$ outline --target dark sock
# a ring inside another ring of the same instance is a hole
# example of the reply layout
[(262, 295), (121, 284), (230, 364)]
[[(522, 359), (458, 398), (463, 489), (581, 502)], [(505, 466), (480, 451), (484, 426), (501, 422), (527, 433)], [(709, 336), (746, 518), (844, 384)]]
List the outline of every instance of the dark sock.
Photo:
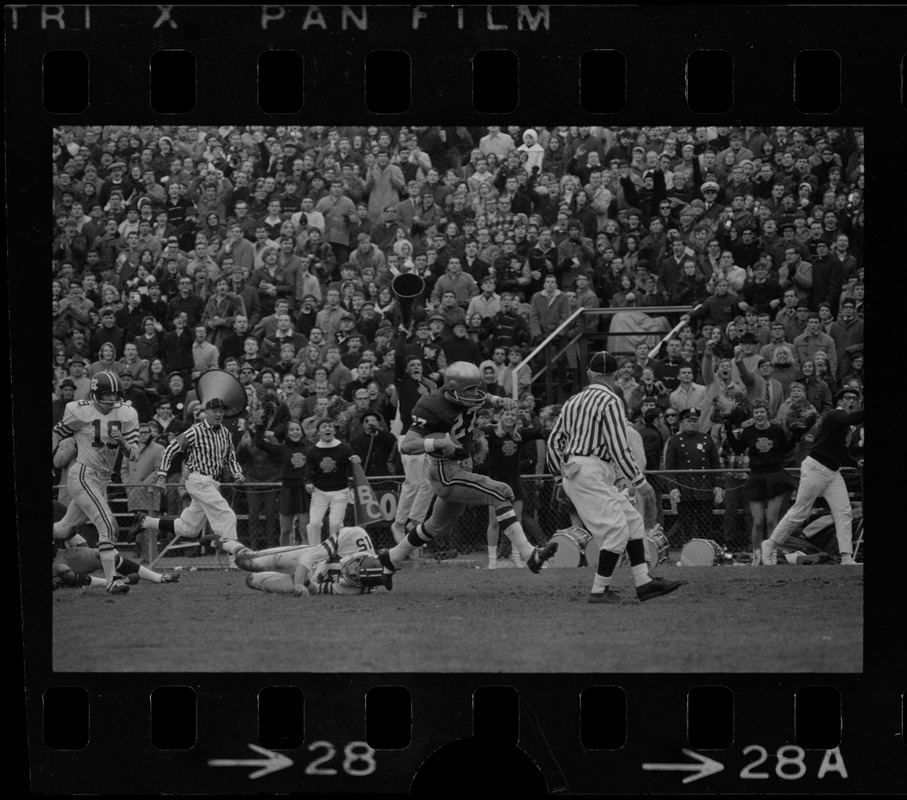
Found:
[(621, 554), (606, 550), (600, 550), (599, 559), (597, 570), (597, 574), (606, 578), (610, 578), (613, 574), (621, 557)]
[(638, 566), (646, 562), (644, 539), (630, 539), (627, 544), (626, 550), (631, 566)]

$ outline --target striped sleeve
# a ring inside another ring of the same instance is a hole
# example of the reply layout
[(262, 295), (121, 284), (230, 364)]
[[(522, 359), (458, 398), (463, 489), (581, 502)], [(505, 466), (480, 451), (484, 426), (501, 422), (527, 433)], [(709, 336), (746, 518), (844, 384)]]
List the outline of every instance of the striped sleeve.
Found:
[(330, 560), (334, 560), (339, 559), (339, 531), (330, 535), (321, 543), (321, 547), (325, 550)]
[(235, 450), (232, 439), (226, 429), (223, 429), (226, 436), (227, 444), (227, 453), (226, 462), (231, 474), (234, 478), (243, 474), (237, 459)]
[(172, 462), (177, 453), (182, 449), (190, 444), (194, 441), (194, 427), (180, 434), (167, 445), (161, 455), (159, 467), (158, 468), (159, 472), (169, 473)]
[(81, 427), (81, 421), (76, 411), (78, 407), (73, 401), (65, 406), (63, 417), (53, 428), (53, 444), (55, 448), (58, 445), (60, 440), (74, 436), (77, 429)]
[(126, 418), (123, 424), (123, 429), (124, 441), (127, 449), (139, 444), (138, 433), (139, 424), (137, 412), (132, 407), (124, 405), (122, 408), (125, 412)]
[(633, 455), (629, 442), (626, 429), (626, 417), (616, 401), (606, 403), (604, 411), (604, 421), (606, 440), (609, 444), (610, 456), (612, 461), (623, 476), (632, 486), (641, 485), (644, 479)]
[(56, 448), (61, 440), (72, 437), (74, 433), (73, 429), (61, 421), (54, 426), (52, 431), (53, 437), (53, 447)]
[(563, 455), (563, 414), (561, 414), (556, 421), (546, 443), (546, 459), (548, 468), (551, 473), (556, 476), (561, 476), (561, 466)]

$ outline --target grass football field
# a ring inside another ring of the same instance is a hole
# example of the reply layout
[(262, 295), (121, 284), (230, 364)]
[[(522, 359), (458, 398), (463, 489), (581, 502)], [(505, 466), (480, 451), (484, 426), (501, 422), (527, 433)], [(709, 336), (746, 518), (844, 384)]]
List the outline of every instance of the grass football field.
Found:
[[(449, 673), (860, 672), (863, 668), (863, 568), (838, 566), (716, 567), (659, 566), (656, 573), (668, 579), (683, 578), (689, 582), (675, 593), (636, 605), (604, 606), (586, 603), (593, 576), (592, 568), (551, 568), (533, 576), (527, 569), (488, 570), (423, 561), (398, 571), (392, 593), (379, 588), (372, 595), (295, 597), (265, 594), (246, 588), (242, 571), (183, 571), (178, 585), (138, 583), (127, 596), (109, 597), (101, 589), (66, 589), (53, 593), (53, 670), (63, 672), (445, 672)], [(628, 567), (619, 567), (613, 587), (626, 596), (635, 595)]]

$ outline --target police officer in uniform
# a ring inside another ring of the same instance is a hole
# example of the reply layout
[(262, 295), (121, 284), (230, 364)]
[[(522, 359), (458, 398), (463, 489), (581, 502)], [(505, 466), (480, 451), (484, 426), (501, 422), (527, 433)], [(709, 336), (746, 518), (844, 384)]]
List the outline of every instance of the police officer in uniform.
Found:
[[(722, 474), (715, 473), (698, 476), (682, 474), (665, 476), (675, 486), (670, 491), (672, 503), (678, 505), (678, 520), (669, 533), (669, 537), (679, 534), (680, 540), (671, 544), (684, 544), (692, 539), (710, 532), (714, 526), (712, 515), (712, 500), (717, 504), (723, 503)], [(698, 430), (701, 413), (696, 407), (680, 411), (680, 431), (669, 439), (666, 446), (664, 464), (665, 470), (717, 470), (721, 468), (718, 451), (714, 441), (709, 435)]]

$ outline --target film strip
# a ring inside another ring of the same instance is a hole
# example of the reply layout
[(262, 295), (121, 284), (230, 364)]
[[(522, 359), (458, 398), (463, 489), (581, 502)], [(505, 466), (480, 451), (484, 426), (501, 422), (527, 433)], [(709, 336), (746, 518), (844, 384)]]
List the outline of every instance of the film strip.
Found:
[[(61, 598), (46, 591), (46, 512), (31, 509), (36, 487), (47, 486), (44, 460), (32, 456), (33, 431), (47, 430), (48, 409), (35, 347), (48, 348), (49, 327), (26, 310), (36, 288), (30, 265), (53, 237), (47, 206), (49, 137), (95, 125), (281, 129), (318, 124), (396, 129), (403, 125), (556, 127), (563, 121), (615, 130), (651, 125), (835, 127), (864, 130), (873, 235), (864, 255), (883, 282), (882, 263), (897, 269), (899, 159), (905, 137), (903, 7), (691, 8), (515, 6), (13, 6), (6, 6), (7, 228), (16, 491), (27, 751), (17, 772), (34, 794), (115, 793), (227, 794), (305, 792), (529, 791), (535, 793), (901, 793), (907, 783), (904, 731), (904, 585), (899, 577), (898, 493), (876, 489), (904, 472), (877, 449), (866, 468), (872, 535), (880, 540), (859, 570), (813, 567), (806, 580), (787, 571), (727, 570), (706, 588), (686, 571), (688, 592), (632, 608), (586, 606), (591, 570), (499, 575), (431, 567), (401, 571), (391, 595), (297, 599), (249, 593), (235, 572), (185, 575), (177, 587), (151, 586), (120, 599), (95, 592)], [(884, 435), (900, 453), (904, 427), (892, 421)], [(879, 306), (897, 302), (901, 293), (876, 291)], [(885, 408), (897, 400), (878, 391), (872, 402)], [(869, 342), (883, 340), (879, 323)]]

